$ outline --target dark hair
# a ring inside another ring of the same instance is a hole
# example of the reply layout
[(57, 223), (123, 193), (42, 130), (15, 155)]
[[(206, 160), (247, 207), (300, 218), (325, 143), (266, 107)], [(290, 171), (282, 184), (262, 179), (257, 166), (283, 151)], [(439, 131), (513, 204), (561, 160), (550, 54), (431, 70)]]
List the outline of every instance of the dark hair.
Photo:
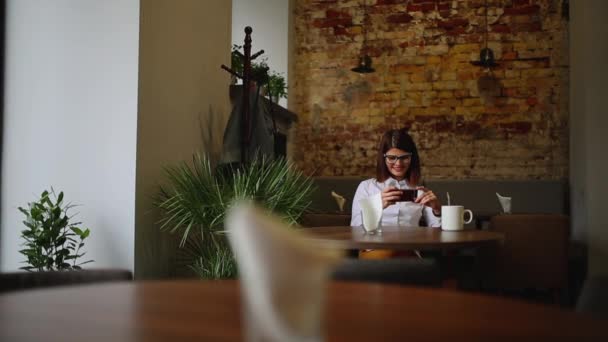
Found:
[(413, 186), (417, 185), (421, 177), (419, 155), (415, 144), (411, 136), (407, 132), (405, 128), (400, 129), (390, 130), (384, 133), (380, 141), (378, 148), (376, 170), (376, 178), (378, 182), (383, 182), (392, 176), (387, 166), (386, 166), (384, 154), (391, 148), (397, 148), (412, 153), (412, 155), (409, 167), (405, 175), (408, 183)]

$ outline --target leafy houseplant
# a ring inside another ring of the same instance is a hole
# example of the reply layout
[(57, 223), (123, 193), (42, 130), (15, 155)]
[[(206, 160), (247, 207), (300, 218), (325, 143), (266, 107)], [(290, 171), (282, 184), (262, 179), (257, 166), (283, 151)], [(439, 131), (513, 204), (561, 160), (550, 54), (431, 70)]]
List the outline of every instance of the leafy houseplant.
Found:
[[(267, 62), (267, 58), (263, 57), (260, 62), (251, 62), (251, 78), (259, 85), (267, 84), (269, 79), (269, 74), (268, 72), (269, 68)], [(244, 69), (244, 65), (242, 55), (239, 51), (242, 47), (238, 45), (233, 45), (231, 56), (231, 69), (241, 75), (243, 75)]]
[(234, 44), (232, 48), (231, 55), (231, 69), (236, 72), (242, 75), (242, 74), (244, 67), (243, 60), (241, 56), (240, 55), (239, 50), (241, 46)]
[[(267, 95), (276, 102), (281, 98), (287, 98), (287, 87), (284, 75), (282, 73), (278, 73), (274, 71), (270, 71), (267, 62), (267, 58), (262, 58), (261, 62), (251, 62), (251, 79), (257, 83), (260, 87), (267, 86), (268, 93)], [(232, 48), (231, 57), (231, 69), (241, 75), (243, 75), (244, 67), (242, 54), (239, 50), (243, 47), (235, 44)]]
[(68, 221), (74, 216), (68, 216), (68, 211), (75, 206), (63, 203), (64, 195), (62, 191), (57, 196), (52, 188), (51, 192), (43, 191), (38, 201), (28, 203), (28, 209), (18, 208), (26, 217), (23, 222), (26, 227), (20, 234), (25, 241), (22, 246), (26, 247), (19, 252), (27, 258), (28, 265), (20, 268), (30, 271), (45, 271), (81, 269), (81, 265), (94, 261), (93, 260), (77, 263), (77, 259), (86, 254), (80, 252), (85, 240), (90, 235), (90, 230), (78, 228), (81, 222), (72, 223)]
[(300, 172), (289, 162), (284, 159), (271, 159), (260, 156), (254, 157), (250, 163), (236, 167), (230, 166), (215, 168), (207, 156), (195, 155), (191, 164), (185, 162), (165, 169), (169, 184), (161, 189), (161, 196), (157, 205), (163, 212), (161, 229), (181, 233), (181, 251), (184, 256), (183, 260), (195, 274), (202, 278), (213, 279), (235, 277), (237, 272), (235, 260), (224, 235), (224, 220), (226, 211), (237, 200), (253, 200), (263, 207), (282, 217), (288, 224), (295, 224), (310, 202), (310, 196), (312, 189), (312, 181)]
[(283, 75), (279, 73), (273, 72), (269, 75), (268, 90), (271, 98), (275, 98), (278, 99), (283, 98), (287, 98), (287, 87), (285, 79)]

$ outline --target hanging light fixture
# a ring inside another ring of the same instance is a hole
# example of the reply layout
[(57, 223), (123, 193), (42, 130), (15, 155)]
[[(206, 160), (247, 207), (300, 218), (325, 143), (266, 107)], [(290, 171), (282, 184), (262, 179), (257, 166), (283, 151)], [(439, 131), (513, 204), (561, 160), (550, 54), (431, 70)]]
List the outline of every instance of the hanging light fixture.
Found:
[(371, 73), (376, 70), (372, 67), (372, 60), (367, 51), (367, 23), (368, 19), (366, 5), (366, 0), (362, 0), (363, 12), (363, 20), (362, 24), (363, 42), (357, 66), (350, 70), (359, 73)]
[(484, 43), (484, 48), (482, 48), (480, 52), (479, 61), (474, 61), (470, 63), (474, 65), (487, 68), (488, 70), (493, 67), (500, 65), (495, 61), (494, 51), (488, 47), (488, 9), (487, 0), (485, 0), (484, 6), (485, 20)]

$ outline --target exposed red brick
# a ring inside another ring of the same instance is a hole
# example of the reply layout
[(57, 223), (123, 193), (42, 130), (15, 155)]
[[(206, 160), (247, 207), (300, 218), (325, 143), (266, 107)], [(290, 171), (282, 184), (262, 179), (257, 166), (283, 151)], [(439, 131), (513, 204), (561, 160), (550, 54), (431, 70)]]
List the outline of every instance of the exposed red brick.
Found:
[[(351, 40), (354, 31), (360, 35), (360, 28), (347, 21), (352, 13), (361, 14), (358, 7), (340, 7), (334, 2), (312, 0), (298, 2), (296, 26), (296, 61), (292, 88), (293, 108), (300, 120), (293, 130), (292, 150), (298, 167), (309, 175), (373, 175), (378, 138), (386, 129), (407, 126), (419, 147), (426, 178), (472, 178), (493, 179), (516, 178), (553, 179), (568, 176), (568, 122), (562, 113), (567, 110), (568, 79), (567, 64), (567, 36), (560, 13), (549, 6), (545, 14), (546, 2), (520, 0), (488, 1), (491, 12), (508, 13), (491, 26), (490, 40), (502, 46), (493, 47), (501, 65), (493, 69), (493, 87), (479, 80), (488, 78), (485, 70), (468, 63), (476, 58), (484, 40), (482, 22), (478, 21), (484, 2), (480, 0), (372, 0), (367, 8), (370, 38), (366, 44), (376, 70), (374, 74), (356, 75), (349, 71), (355, 64), (362, 42)], [(407, 24), (386, 22), (388, 17), (410, 13), (416, 20), (406, 17)], [(437, 11), (439, 16), (425, 14), (422, 8)], [(524, 39), (529, 32), (534, 32), (534, 39)], [(475, 21), (475, 27), (465, 20)]]
[(391, 5), (403, 3), (406, 1), (402, 0), (377, 0), (376, 5)]
[(513, 7), (514, 6), (522, 6), (529, 5), (529, 0), (512, 0)]
[(465, 34), (467, 31), (466, 27), (457, 27), (453, 29), (445, 32), (447, 35), (454, 36)]
[(338, 26), (348, 27), (352, 26), (352, 19), (348, 18), (340, 18), (324, 19), (318, 18), (320, 19), (316, 19), (313, 23), (313, 26), (319, 28), (326, 28)]
[(439, 21), (437, 25), (439, 27), (448, 30), (453, 30), (454, 28), (467, 26), (469, 23), (467, 19), (461, 18), (455, 18), (453, 19)]
[(512, 97), (516, 96), (517, 92), (517, 89), (513, 88), (502, 88), (501, 91), (501, 95), (507, 97)]
[(420, 115), (421, 116), (415, 116), (415, 118), (416, 122), (420, 123), (424, 123), (433, 122), (437, 120), (447, 120), (447, 118), (446, 116), (428, 115), (424, 116)]
[(480, 124), (476, 122), (472, 122), (468, 121), (468, 122), (461, 121), (456, 124), (455, 128), (454, 133), (462, 135), (470, 136), (475, 134), (476, 133), (481, 129), (481, 125)]
[(448, 132), (452, 131), (454, 127), (453, 123), (448, 121), (442, 120), (443, 121), (436, 122), (434, 125), (434, 131), (439, 132)]
[(352, 18), (350, 14), (346, 12), (338, 11), (333, 9), (330, 9), (326, 10), (326, 18), (332, 19), (341, 18), (346, 18), (350, 19)]
[(529, 23), (513, 24), (513, 32), (537, 32), (542, 30), (542, 24), (539, 22), (533, 22)]
[[(494, 106), (499, 107), (505, 107), (507, 104), (509, 99), (505, 97), (496, 97), (493, 102)], [(516, 110), (516, 108), (514, 107), (512, 108)]]
[(449, 3), (439, 3), (437, 7), (438, 10), (443, 11), (450, 10), (451, 6), (451, 4)]
[(505, 24), (494, 24), (490, 26), (492, 32), (507, 33), (511, 31), (509, 26)]
[(444, 11), (439, 11), (439, 13), (442, 18), (446, 18), (450, 17), (451, 13), (449, 10), (442, 10)]
[(528, 98), (526, 102), (527, 102), (527, 104), (531, 106), (536, 106), (534, 105), (538, 104), (538, 99), (536, 98), (531, 98), (533, 97), (529, 98)]
[(400, 13), (402, 14), (398, 14), (392, 15), (387, 18), (387, 22), (395, 24), (408, 23), (412, 21), (413, 17), (407, 13)]
[(454, 91), (454, 97), (459, 98), (464, 98), (469, 96), (469, 91), (466, 89), (458, 89)]
[(527, 15), (538, 14), (540, 11), (540, 6), (538, 5), (529, 5), (531, 6), (513, 7), (508, 7), (504, 9), (504, 15)]
[(530, 122), (523, 122), (519, 121), (521, 122), (517, 122), (503, 123), (499, 124), (499, 128), (505, 132), (507, 133), (516, 134), (527, 134), (531, 131), (532, 125)]
[(528, 58), (524, 60), (520, 60), (516, 59), (512, 60), (503, 60), (503, 64), (510, 68), (516, 69), (537, 68), (546, 68), (550, 66), (550, 57), (539, 57), (537, 58)]
[(436, 4), (434, 3), (423, 3), (422, 5), (421, 3), (422, 11), (423, 12), (430, 12), (435, 10), (436, 8)]
[(409, 5), (408, 3), (407, 10), (409, 12), (421, 12), (422, 10), (422, 6), (419, 4), (414, 4), (410, 3)]
[(513, 51), (508, 51), (510, 52), (503, 52), (501, 60), (512, 60), (517, 58), (517, 52)]
[(349, 35), (349, 33), (347, 29), (343, 27), (339, 26), (337, 26), (333, 28), (334, 30), (334, 34), (337, 35)]
[(470, 80), (477, 79), (477, 76), (475, 72), (471, 71), (467, 71), (459, 70), (457, 73), (457, 78), (460, 80)]

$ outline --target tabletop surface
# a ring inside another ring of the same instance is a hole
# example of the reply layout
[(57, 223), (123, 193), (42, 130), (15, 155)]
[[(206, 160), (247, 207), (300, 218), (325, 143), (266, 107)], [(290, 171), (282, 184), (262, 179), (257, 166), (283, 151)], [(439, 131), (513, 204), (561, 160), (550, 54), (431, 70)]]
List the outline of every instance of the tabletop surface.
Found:
[(322, 227), (304, 228), (310, 235), (313, 240), (328, 247), (347, 249), (391, 249), (395, 250), (428, 249), (448, 249), (474, 247), (501, 242), (504, 238), (504, 234), (499, 232), (470, 229), (459, 231), (445, 231), (439, 228), (419, 227), (400, 227), (394, 226), (382, 227), (382, 233), (372, 234), (366, 233), (364, 229), (360, 227), (343, 226), (345, 227)]
[[(81, 341), (242, 340), (239, 282), (228, 281), (131, 282), (15, 292), (0, 295), (0, 341)], [(405, 287), (390, 285), (331, 282), (329, 286), (324, 324), (326, 339), (330, 341), (438, 340), (489, 340), (499, 337), (515, 340), (522, 337), (567, 339), (575, 337), (608, 337), (608, 332), (603, 321), (554, 307), (532, 304), (506, 299), (465, 293), (452, 290)]]

